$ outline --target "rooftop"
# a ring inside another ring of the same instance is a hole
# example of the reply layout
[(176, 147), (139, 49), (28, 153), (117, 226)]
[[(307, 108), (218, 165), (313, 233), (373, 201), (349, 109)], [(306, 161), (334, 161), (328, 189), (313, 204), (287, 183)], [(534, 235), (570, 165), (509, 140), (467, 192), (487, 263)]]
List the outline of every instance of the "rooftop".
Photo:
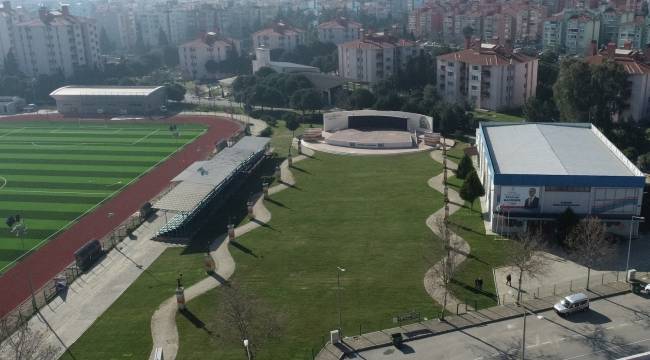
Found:
[(355, 40), (341, 44), (340, 46), (344, 48), (373, 48), (380, 49), (385, 48), (404, 47), (413, 46), (416, 44), (410, 40), (400, 39), (393, 36), (381, 33), (376, 34), (371, 34), (363, 36), (361, 39)]
[(590, 64), (595, 65), (599, 65), (609, 61), (613, 61), (622, 66), (629, 75), (650, 74), (650, 66), (645, 63), (644, 55), (641, 51), (628, 49), (614, 49), (613, 53), (609, 53), (608, 49), (604, 49), (598, 54), (586, 57), (585, 61)]
[(451, 53), (438, 56), (437, 59), (447, 61), (462, 62), (475, 65), (486, 65), (490, 66), (499, 65), (506, 65), (519, 62), (522, 63), (530, 61), (534, 59), (525, 55), (508, 51), (503, 46), (483, 43), (470, 48)]
[(641, 172), (595, 128), (590, 123), (524, 123), (520, 124), (506, 123), (481, 123), (495, 173), (500, 174), (521, 175), (570, 175), (593, 176), (642, 176)]
[(148, 96), (160, 89), (165, 88), (162, 86), (73, 86), (64, 86), (53, 91), (49, 96), (126, 96)]

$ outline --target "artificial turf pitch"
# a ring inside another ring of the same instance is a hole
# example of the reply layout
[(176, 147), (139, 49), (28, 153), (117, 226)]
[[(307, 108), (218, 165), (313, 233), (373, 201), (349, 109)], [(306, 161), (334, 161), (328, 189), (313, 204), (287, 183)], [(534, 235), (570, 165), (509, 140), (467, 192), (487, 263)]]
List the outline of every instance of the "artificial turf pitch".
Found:
[[(0, 218), (2, 222), (0, 229), (0, 273), (4, 272), (27, 252), (38, 248), (105, 200), (113, 196), (133, 181), (160, 163), (187, 143), (191, 142), (205, 131), (205, 126), (190, 124), (178, 125), (178, 137), (169, 130), (169, 124), (147, 124), (110, 121), (106, 123), (18, 122), (0, 123)], [(17, 214), (21, 215), (28, 230), (23, 239), (25, 244), (4, 224), (6, 217)]]

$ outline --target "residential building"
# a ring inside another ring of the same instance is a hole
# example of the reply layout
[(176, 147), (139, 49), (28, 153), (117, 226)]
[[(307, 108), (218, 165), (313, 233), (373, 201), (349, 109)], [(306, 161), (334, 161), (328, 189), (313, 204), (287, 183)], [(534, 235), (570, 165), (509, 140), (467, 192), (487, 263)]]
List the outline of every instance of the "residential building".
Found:
[(342, 43), (356, 40), (360, 38), (362, 29), (362, 25), (360, 23), (343, 18), (337, 18), (337, 19), (319, 24), (318, 27), (318, 39), (322, 42), (330, 42), (338, 45)]
[(643, 43), (644, 33), (646, 29), (645, 22), (645, 17), (636, 15), (634, 12), (626, 12), (620, 15), (620, 22), (618, 26), (618, 32), (616, 41), (617, 47), (621, 48), (626, 47), (626, 44), (631, 44), (631, 48), (639, 49), (645, 47)]
[(392, 75), (401, 67), (405, 66), (408, 58), (417, 55), (417, 47), (415, 43), (411, 41), (397, 38), (387, 34), (381, 33), (365, 35), (360, 39), (355, 41), (345, 43), (338, 45), (339, 67), (339, 75), (350, 80), (372, 84), (382, 80), (388, 79)]
[(502, 109), (521, 106), (531, 97), (535, 96), (537, 83), (538, 60), (519, 53), (513, 53), (509, 47), (493, 44), (475, 43), (470, 47), (464, 50), (443, 55), (437, 57), (438, 90), (447, 102), (467, 102), (476, 108), (498, 111)]
[(221, 38), (215, 32), (210, 32), (197, 39), (180, 45), (178, 50), (179, 52), (180, 68), (185, 79), (203, 79), (216, 77), (218, 72), (209, 73), (205, 65), (210, 61), (218, 63), (225, 60), (231, 56), (236, 56), (239, 52), (239, 44), (234, 40), (227, 38)]
[(78, 67), (101, 67), (98, 36), (98, 31), (94, 20), (71, 15), (67, 5), (63, 5), (60, 11), (50, 11), (46, 8), (41, 7), (37, 18), (16, 25), (17, 35), (16, 39), (18, 64), (21, 71), (27, 76), (34, 77), (41, 75), (50, 75), (60, 73), (67, 77), (72, 76)]
[(511, 37), (515, 43), (527, 44), (536, 43), (542, 37), (543, 19), (546, 15), (546, 11), (543, 7), (526, 3), (522, 3), (520, 4), (513, 4), (508, 6), (504, 6), (501, 13), (507, 16), (511, 16), (514, 20), (514, 37)]
[(584, 9), (566, 9), (559, 13), (548, 18), (544, 21), (543, 30), (542, 43), (545, 49), (552, 49), (570, 55), (584, 55), (588, 53), (591, 46), (591, 41), (599, 42), (601, 31), (601, 16), (596, 12)]
[(282, 22), (279, 22), (270, 27), (264, 29), (256, 32), (252, 35), (252, 39), (254, 48), (264, 47), (271, 50), (276, 49), (292, 50), (296, 48), (296, 46), (304, 44), (305, 38), (305, 33), (303, 30), (295, 28)]
[(131, 50), (135, 48), (137, 38), (135, 13), (132, 8), (120, 3), (110, 3), (98, 8), (94, 16), (97, 22), (97, 26), (100, 33), (100, 39), (103, 32), (116, 49)]
[(0, 96), (0, 115), (12, 115), (22, 111), (25, 105), (25, 100), (19, 97), (13, 96)]
[(5, 60), (9, 52), (13, 51), (13, 55), (16, 56), (16, 32), (15, 25), (20, 22), (27, 20), (27, 14), (20, 9), (13, 9), (10, 1), (3, 1), (0, 10), (0, 69), (3, 69)]
[(612, 7), (607, 7), (600, 13), (601, 21), (601, 25), (600, 27), (601, 31), (599, 41), (601, 43), (617, 42), (619, 29), (619, 25), (620, 17), (616, 10)]
[(441, 36), (443, 31), (443, 19), (444, 9), (439, 6), (430, 6), (432, 5), (414, 9), (409, 15), (408, 24), (408, 32), (419, 38), (437, 38)]
[(595, 65), (599, 65), (608, 62), (613, 62), (622, 66), (628, 74), (628, 79), (631, 85), (631, 89), (630, 98), (628, 102), (629, 106), (620, 117), (627, 119), (629, 117), (636, 121), (642, 121), (650, 118), (650, 65), (646, 63), (647, 57), (641, 51), (630, 49), (616, 49), (615, 43), (609, 43), (606, 48), (597, 53), (594, 50), (594, 54), (585, 58), (588, 63)]

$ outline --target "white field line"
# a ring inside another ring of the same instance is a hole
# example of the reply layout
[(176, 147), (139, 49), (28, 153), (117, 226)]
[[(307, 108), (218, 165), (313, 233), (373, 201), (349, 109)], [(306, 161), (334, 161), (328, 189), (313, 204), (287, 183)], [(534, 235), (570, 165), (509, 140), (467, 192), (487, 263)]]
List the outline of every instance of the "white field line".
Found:
[(605, 349), (597, 351), (591, 353), (587, 353), (566, 358), (563, 359), (565, 360), (570, 360), (588, 356), (606, 351), (611, 350), (613, 350), (621, 348), (632, 345), (638, 344), (644, 342), (650, 341), (650, 338), (645, 338), (647, 339), (643, 339), (636, 341), (621, 345), (613, 346), (606, 347)]
[(156, 129), (148, 134), (149, 135), (144, 136), (138, 140), (130, 144), (131, 145), (135, 145), (139, 143), (144, 140), (160, 131), (160, 129)]
[(6, 186), (8, 182), (7, 179), (1, 176), (0, 177), (1, 182), (2, 180), (2, 185), (0, 185), (0, 190), (1, 190)]
[(0, 135), (0, 138), (2, 138), (14, 133), (24, 130), (26, 128), (22, 127), (24, 128), (15, 129), (6, 133), (2, 135)]
[(201, 135), (205, 133), (206, 129), (205, 128), (182, 146), (177, 148), (176, 150), (160, 160), (155, 164), (127, 183), (104, 198), (104, 199), (88, 209), (55, 232), (39, 242), (27, 251), (12, 261), (1, 268), (0, 269), (0, 273), (2, 273), (8, 268), (19, 261), (28, 254), (39, 247), (43, 244), (69, 227), (80, 219), (96, 209), (125, 188), (167, 160), (178, 152), (188, 144), (192, 143)]
[(60, 194), (67, 195), (80, 195), (103, 196), (108, 196), (107, 192), (98, 193), (94, 192), (90, 192), (68, 191), (44, 190), (31, 190), (9, 189), (4, 189), (1, 186), (0, 189), (5, 193), (34, 193), (51, 194), (56, 195)]

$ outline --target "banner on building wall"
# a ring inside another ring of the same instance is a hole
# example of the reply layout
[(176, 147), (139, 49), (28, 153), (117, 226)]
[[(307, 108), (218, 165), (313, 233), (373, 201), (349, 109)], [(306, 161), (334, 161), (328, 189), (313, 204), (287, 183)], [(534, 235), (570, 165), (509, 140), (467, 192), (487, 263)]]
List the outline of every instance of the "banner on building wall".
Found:
[(502, 186), (501, 189), (498, 201), (498, 208), (500, 211), (513, 212), (540, 212), (540, 187), (526, 187)]

